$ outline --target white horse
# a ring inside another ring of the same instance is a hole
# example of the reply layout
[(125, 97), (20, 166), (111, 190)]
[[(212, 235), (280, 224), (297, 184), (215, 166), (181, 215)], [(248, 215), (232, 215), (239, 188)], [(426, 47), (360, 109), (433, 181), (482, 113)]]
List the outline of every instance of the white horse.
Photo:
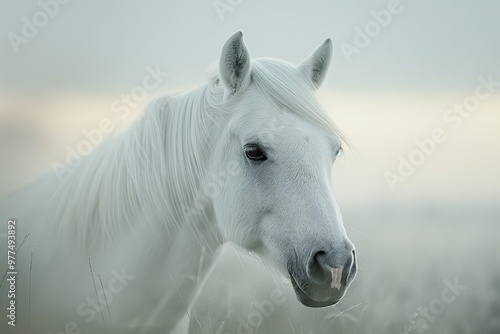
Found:
[[(331, 185), (331, 166), (342, 151), (340, 135), (313, 94), (324, 78), (331, 59), (332, 43), (329, 38), (297, 67), (276, 59), (251, 59), (240, 33), (229, 37), (222, 50), (218, 71), (206, 85), (185, 94), (160, 98), (146, 108), (144, 116), (123, 133), (109, 139), (86, 158), (60, 182), (55, 175), (48, 175), (8, 196), (0, 205), (1, 233), (7, 233), (7, 219), (16, 218), (16, 275), (7, 274), (0, 289), (2, 305), (8, 305), (7, 294), (15, 277), (16, 327), (8, 326), (5, 316), (0, 325), (3, 333), (29, 333), (28, 326), (36, 333), (170, 332), (186, 313), (197, 288), (207, 274), (216, 256), (216, 249), (225, 242), (231, 242), (266, 259), (290, 278), (298, 300), (308, 307), (322, 307), (335, 304), (342, 298), (356, 273), (356, 259), (353, 245), (347, 237)], [(0, 263), (2, 270), (6, 268), (6, 251), (3, 247)]]

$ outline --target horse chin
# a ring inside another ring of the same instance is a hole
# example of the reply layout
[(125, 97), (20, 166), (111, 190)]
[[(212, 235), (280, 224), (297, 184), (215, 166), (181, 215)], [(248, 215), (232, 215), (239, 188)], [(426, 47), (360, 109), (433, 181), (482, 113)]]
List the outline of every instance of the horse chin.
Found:
[(313, 308), (318, 308), (330, 306), (337, 304), (340, 301), (341, 297), (330, 297), (325, 300), (321, 301), (317, 301), (310, 297), (307, 293), (302, 290), (291, 273), (289, 273), (292, 285), (296, 295), (297, 300), (305, 306)]

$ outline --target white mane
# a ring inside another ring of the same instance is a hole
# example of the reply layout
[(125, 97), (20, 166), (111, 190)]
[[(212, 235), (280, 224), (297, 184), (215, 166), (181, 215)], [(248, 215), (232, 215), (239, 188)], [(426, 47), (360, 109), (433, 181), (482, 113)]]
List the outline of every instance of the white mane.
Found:
[[(196, 292), (201, 290), (215, 263), (221, 245), (228, 242), (256, 255), (288, 278), (299, 302), (308, 307), (326, 307), (338, 303), (355, 277), (357, 270), (355, 248), (347, 236), (331, 184), (330, 169), (341, 150), (341, 136), (314, 95), (324, 80), (332, 56), (333, 44), (328, 38), (297, 66), (274, 59), (251, 59), (240, 32), (235, 32), (222, 47), (218, 71), (214, 66), (208, 83), (187, 93), (165, 96), (150, 103), (140, 118), (123, 132), (112, 136), (65, 175), (60, 183), (55, 174), (42, 177), (0, 203), (1, 215), (8, 217), (19, 211), (19, 235), (30, 235), (31, 251), (16, 252), (16, 266), (30, 270), (29, 275), (19, 275), (19, 284), (30, 288), (19, 291), (19, 311), (34, 317), (19, 318), (26, 332), (31, 324), (46, 332), (68, 328), (69, 320), (73, 320), (72, 328), (94, 333), (108, 332), (133, 333), (148, 331), (172, 333), (184, 327), (196, 301)], [(236, 314), (226, 317), (231, 333), (241, 325)], [(6, 257), (0, 260), (0, 267), (9, 265)]]
[[(147, 224), (154, 229), (162, 228), (156, 223), (163, 222), (166, 227), (188, 219), (188, 209), (200, 204), (194, 202), (204, 176), (210, 146), (224, 127), (234, 111), (233, 102), (224, 100), (224, 89), (217, 76), (212, 76), (210, 82), (199, 88), (184, 94), (164, 97), (150, 103), (144, 112), (144, 116), (123, 133), (109, 139), (75, 168), (60, 185), (52, 200), (57, 204), (56, 218), (60, 223), (60, 232), (78, 238), (83, 246), (88, 247), (91, 243), (98, 244), (104, 240), (117, 240), (126, 229), (134, 229), (137, 223)], [(265, 98), (281, 109), (287, 110), (322, 128), (340, 135), (322, 107), (315, 99), (313, 89), (305, 77), (301, 76), (292, 65), (273, 59), (256, 59), (251, 64), (251, 81)], [(200, 210), (200, 216), (205, 212)]]

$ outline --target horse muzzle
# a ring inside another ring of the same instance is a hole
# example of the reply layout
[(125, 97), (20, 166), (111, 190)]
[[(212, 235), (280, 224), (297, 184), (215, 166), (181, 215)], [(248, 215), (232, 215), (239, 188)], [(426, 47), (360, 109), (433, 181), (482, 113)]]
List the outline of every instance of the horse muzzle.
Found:
[(348, 286), (352, 283), (357, 271), (356, 253), (353, 249), (344, 261), (340, 262), (338, 261), (329, 261), (329, 257), (327, 253), (320, 251), (312, 255), (307, 265), (306, 270), (295, 270), (289, 269), (290, 279), (298, 300), (304, 305), (310, 307), (324, 307), (334, 305), (339, 302), (347, 290)]

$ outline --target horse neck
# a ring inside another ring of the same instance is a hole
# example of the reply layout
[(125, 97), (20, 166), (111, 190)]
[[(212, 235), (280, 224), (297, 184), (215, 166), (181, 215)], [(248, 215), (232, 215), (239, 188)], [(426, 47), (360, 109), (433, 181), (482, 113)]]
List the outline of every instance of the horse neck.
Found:
[(140, 224), (157, 231), (165, 231), (170, 235), (188, 228), (201, 244), (216, 245), (220, 242), (220, 235), (213, 222), (213, 217), (209, 203), (204, 203), (200, 207), (199, 191), (207, 164), (206, 147), (211, 145), (220, 128), (214, 124), (213, 116), (207, 116), (209, 106), (206, 102), (206, 95), (209, 88), (206, 86), (182, 96), (162, 98), (153, 102), (147, 107), (143, 117), (122, 134), (107, 141), (80, 164), (61, 186), (57, 196), (59, 219), (62, 223), (62, 231), (78, 236), (85, 247), (118, 239), (123, 232), (132, 231)]

